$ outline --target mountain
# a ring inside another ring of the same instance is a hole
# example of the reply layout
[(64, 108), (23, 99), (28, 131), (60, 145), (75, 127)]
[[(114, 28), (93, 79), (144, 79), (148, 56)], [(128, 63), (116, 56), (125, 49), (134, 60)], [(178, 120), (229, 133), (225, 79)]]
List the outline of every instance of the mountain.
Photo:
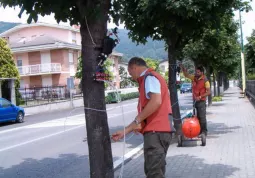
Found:
[(120, 44), (117, 45), (115, 49), (116, 51), (124, 54), (124, 58), (125, 60), (129, 59), (134, 56), (144, 57), (149, 58), (156, 59), (160, 60), (167, 59), (167, 53), (165, 50), (165, 43), (162, 41), (153, 41), (152, 39), (148, 39), (148, 42), (144, 45), (136, 45), (130, 38), (129, 40), (128, 33), (130, 31), (123, 29), (119, 29), (118, 32), (119, 32), (118, 35), (120, 39)]
[(14, 27), (20, 23), (18, 23), (4, 22), (0, 21), (0, 33), (5, 32), (3, 31), (9, 30), (9, 29)]
[[(144, 45), (136, 45), (130, 38), (129, 40), (128, 33), (130, 31), (123, 29), (118, 29), (118, 35), (120, 39), (120, 44), (117, 45), (114, 50), (119, 53), (123, 53), (124, 57), (124, 61), (128, 61), (131, 57), (135, 56), (149, 58), (161, 60), (167, 59), (167, 53), (165, 50), (165, 43), (162, 41), (153, 41), (152, 39), (148, 39), (148, 42)], [(20, 23), (16, 23), (4, 22), (0, 21), (0, 33), (1, 33), (19, 24)]]

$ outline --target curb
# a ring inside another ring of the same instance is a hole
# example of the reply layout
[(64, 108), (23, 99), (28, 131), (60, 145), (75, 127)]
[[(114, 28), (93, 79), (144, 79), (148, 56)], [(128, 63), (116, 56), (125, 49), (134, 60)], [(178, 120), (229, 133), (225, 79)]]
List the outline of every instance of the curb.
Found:
[[(144, 143), (141, 144), (124, 155), (124, 160), (123, 159), (123, 157), (118, 159), (119, 160), (114, 161), (113, 166), (114, 164), (114, 171), (118, 170), (121, 166), (123, 161), (124, 164), (124, 165), (128, 163), (130, 161), (137, 155), (141, 152), (142, 152)], [(189, 114), (193, 112), (193, 109), (192, 109), (190, 110), (189, 110), (185, 113), (181, 115), (181, 117), (182, 119)], [(175, 134), (172, 139), (172, 143), (170, 144), (177, 143), (177, 140)]]
[(123, 161), (124, 162), (124, 165), (125, 164), (129, 162), (131, 159), (132, 161), (132, 158), (139, 154), (140, 151), (143, 150), (143, 145), (144, 145), (143, 143), (141, 144), (124, 155), (124, 161), (123, 160), (123, 157), (118, 159), (119, 160), (114, 161), (113, 166), (114, 164), (114, 170), (115, 172), (118, 168), (122, 167), (121, 166)]

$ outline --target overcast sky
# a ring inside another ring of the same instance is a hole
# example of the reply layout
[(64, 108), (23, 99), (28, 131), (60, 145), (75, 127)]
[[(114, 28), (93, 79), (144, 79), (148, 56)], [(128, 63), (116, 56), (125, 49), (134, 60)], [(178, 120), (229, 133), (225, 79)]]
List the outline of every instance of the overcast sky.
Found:
[[(19, 10), (21, 9), (17, 8), (16, 7), (16, 11), (14, 8), (10, 8), (6, 7), (5, 9), (2, 7), (0, 7), (0, 21), (9, 22), (13, 22), (26, 23), (26, 22), (28, 15), (27, 16), (24, 12), (21, 19), (18, 16)], [(246, 43), (246, 37), (251, 35), (252, 29), (255, 29), (255, 1), (253, 1), (252, 0), (251, 5), (254, 10), (248, 13), (243, 12), (242, 15), (242, 19), (244, 23), (243, 26), (244, 43)], [(42, 22), (49, 23), (57, 24), (56, 20), (54, 19), (54, 15), (51, 15), (49, 16), (42, 17), (40, 16), (39, 15), (38, 22)], [(239, 18), (239, 14), (238, 12), (234, 13), (236, 14), (235, 19), (238, 20)], [(115, 25), (111, 23), (107, 26), (111, 28), (115, 26)], [(60, 24), (66, 25), (70, 25), (69, 24), (61, 22)], [(122, 25), (118, 28), (124, 28), (124, 26)]]

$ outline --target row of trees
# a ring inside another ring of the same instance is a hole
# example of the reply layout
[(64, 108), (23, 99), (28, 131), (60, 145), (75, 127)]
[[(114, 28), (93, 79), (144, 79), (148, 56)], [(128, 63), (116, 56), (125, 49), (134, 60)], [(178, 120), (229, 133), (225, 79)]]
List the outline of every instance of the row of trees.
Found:
[[(235, 34), (236, 30), (233, 21), (233, 11), (242, 8), (249, 9), (248, 3), (240, 0), (202, 0), (198, 1), (182, 0), (156, 0), (152, 1), (136, 0), (96, 0), (50, 1), (40, 0), (34, 1), (22, 0), (18, 1), (2, 0), (0, 5), (13, 7), (17, 6), (22, 7), (19, 16), (25, 11), (29, 14), (28, 23), (38, 20), (38, 14), (44, 16), (55, 12), (55, 17), (58, 22), (62, 21), (80, 25), (80, 29), (82, 40), (82, 77), (84, 104), (85, 108), (91, 108), (99, 110), (105, 110), (104, 83), (96, 82), (93, 79), (93, 75), (99, 62), (97, 58), (101, 52), (103, 45), (103, 41), (107, 32), (107, 22), (112, 18), (115, 23), (123, 22), (128, 30), (130, 30), (129, 35), (132, 40), (138, 43), (145, 43), (150, 36), (154, 40), (161, 40), (165, 41), (169, 63), (169, 87), (172, 104), (177, 102), (176, 81), (176, 61), (183, 56), (190, 57), (196, 64), (201, 63), (206, 64), (208, 71), (225, 71), (228, 75), (232, 71), (230, 66), (238, 65), (234, 62), (228, 62), (235, 56), (233, 50), (238, 50), (236, 45), (234, 35), (228, 36), (228, 29)], [(94, 110), (85, 109), (90, 166), (90, 178), (114, 178), (112, 151), (106, 112), (98, 112)], [(173, 105), (173, 118), (180, 118), (179, 104)], [(175, 121), (176, 130), (180, 130), (181, 122)], [(189, 51), (194, 51), (191, 56)], [(203, 51), (201, 55), (199, 51)]]
[(247, 38), (247, 43), (244, 48), (245, 50), (245, 56), (246, 68), (248, 80), (250, 79), (251, 80), (255, 80), (255, 30), (253, 30), (251, 35)]

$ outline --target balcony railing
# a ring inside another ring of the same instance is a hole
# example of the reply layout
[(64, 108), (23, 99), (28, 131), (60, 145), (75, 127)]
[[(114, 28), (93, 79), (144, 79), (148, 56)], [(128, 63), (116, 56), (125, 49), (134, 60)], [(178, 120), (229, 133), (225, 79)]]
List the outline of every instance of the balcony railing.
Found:
[(41, 64), (33, 65), (23, 66), (17, 67), (20, 74), (20, 76), (24, 76), (37, 75), (49, 74), (60, 73), (61, 71), (61, 64), (59, 63), (49, 63), (45, 64)]

